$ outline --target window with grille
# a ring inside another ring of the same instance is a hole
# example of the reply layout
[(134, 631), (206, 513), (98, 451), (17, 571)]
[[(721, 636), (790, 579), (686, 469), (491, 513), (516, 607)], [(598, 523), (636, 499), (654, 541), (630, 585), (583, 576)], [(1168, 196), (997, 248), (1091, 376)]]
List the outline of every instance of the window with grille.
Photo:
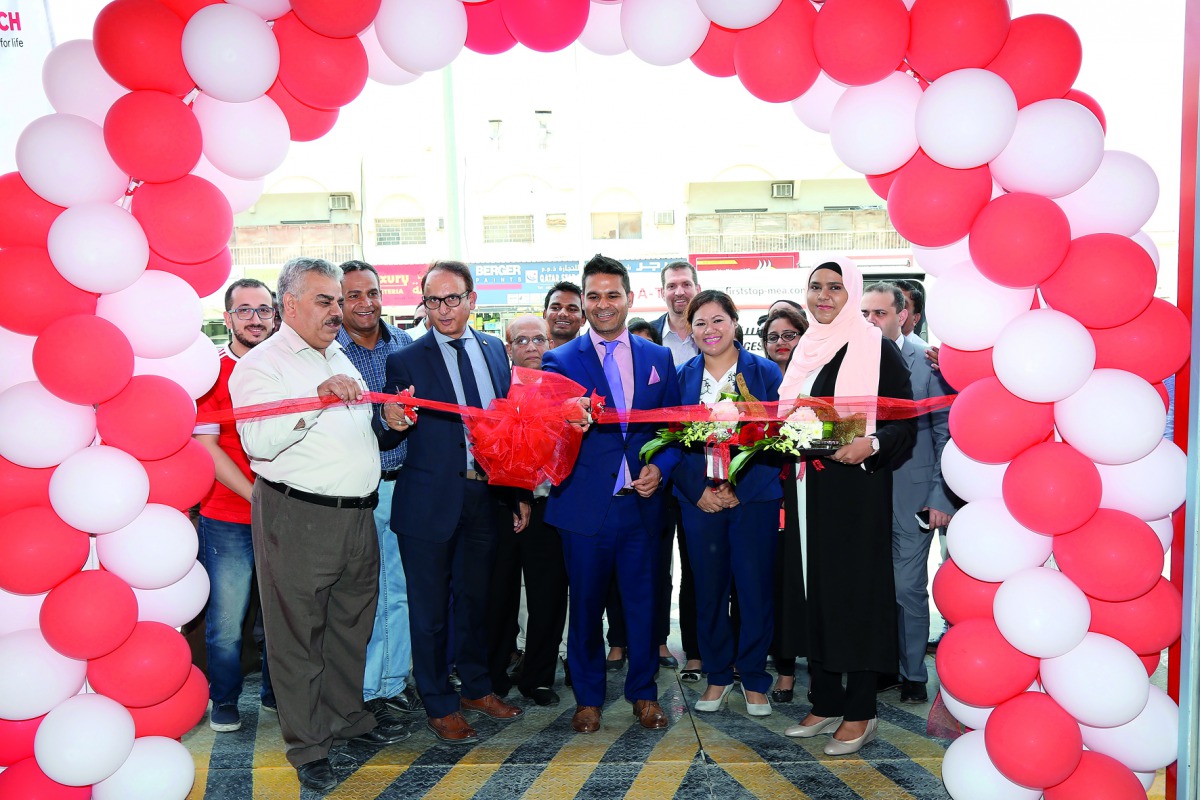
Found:
[(642, 239), (642, 212), (604, 212), (591, 214), (592, 228), (592, 238), (597, 240), (604, 239)]
[(426, 230), (424, 218), (389, 218), (375, 220), (375, 242), (376, 246), (397, 245), (421, 245), (426, 244)]
[(533, 243), (533, 215), (518, 215), (514, 216), (483, 216), (483, 238), (485, 243)]

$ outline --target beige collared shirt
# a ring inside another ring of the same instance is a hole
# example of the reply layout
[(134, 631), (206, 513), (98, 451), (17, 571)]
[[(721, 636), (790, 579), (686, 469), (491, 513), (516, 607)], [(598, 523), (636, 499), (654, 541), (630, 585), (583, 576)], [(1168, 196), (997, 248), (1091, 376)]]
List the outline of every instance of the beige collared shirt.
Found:
[[(377, 440), (371, 427), (372, 405), (364, 403), (350, 406), (334, 405), (320, 410), (237, 422), (237, 429), (254, 472), (271, 481), (283, 483), (303, 491), (330, 496), (358, 497), (368, 495), (378, 487), (381, 467)], [(336, 374), (345, 374), (359, 381), (366, 390), (360, 374), (335, 340), (323, 354), (312, 348), (286, 322), (275, 335), (249, 351), (234, 368), (228, 385), (235, 408), (282, 400), (315, 397), (319, 385)]]

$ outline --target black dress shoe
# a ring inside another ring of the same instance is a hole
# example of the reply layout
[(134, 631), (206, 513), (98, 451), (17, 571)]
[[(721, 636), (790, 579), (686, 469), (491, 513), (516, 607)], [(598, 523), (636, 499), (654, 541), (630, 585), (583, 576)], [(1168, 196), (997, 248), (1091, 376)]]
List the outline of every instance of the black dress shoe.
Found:
[(338, 782), (327, 757), (301, 765), (296, 768), (298, 778), (301, 785), (316, 792), (325, 793), (336, 787)]
[(918, 682), (905, 680), (902, 684), (900, 692), (900, 696), (901, 702), (911, 704), (920, 704), (928, 702), (928, 694), (925, 682)]
[(424, 712), (424, 705), (415, 686), (409, 685), (400, 693), (386, 700), (390, 709), (396, 712), (404, 714), (414, 714)]
[(898, 674), (889, 674), (879, 673), (877, 676), (877, 692), (884, 692), (901, 687), (902, 681)]
[(625, 665), (626, 657), (623, 653), (619, 659), (606, 659), (606, 667), (607, 671), (614, 671), (612, 672), (620, 671)]
[(528, 691), (522, 689), (521, 694), (528, 698), (532, 699), (535, 704), (539, 706), (548, 706), (557, 705), (560, 701), (559, 695), (554, 691), (547, 687), (537, 687)]
[(676, 657), (672, 655), (664, 656), (659, 655), (658, 662), (660, 667), (674, 669), (678, 668), (679, 663)]
[(794, 698), (794, 689), (775, 689), (770, 692), (770, 698), (773, 703), (779, 704), (792, 702)]
[(351, 743), (372, 746), (384, 746), (399, 743), (409, 738), (411, 732), (399, 722), (387, 725), (381, 725), (377, 724), (375, 728), (350, 740)]

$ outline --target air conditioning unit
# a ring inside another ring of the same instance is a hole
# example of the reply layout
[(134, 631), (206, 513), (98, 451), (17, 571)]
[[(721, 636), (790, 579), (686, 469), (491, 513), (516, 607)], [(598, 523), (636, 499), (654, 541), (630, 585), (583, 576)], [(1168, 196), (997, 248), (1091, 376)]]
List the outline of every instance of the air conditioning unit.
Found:
[(675, 222), (674, 210), (669, 210), (667, 211), (660, 211), (655, 213), (655, 225), (660, 226), (673, 226)]
[(331, 194), (329, 197), (329, 209), (336, 211), (348, 211), (352, 209), (352, 195), (348, 194)]
[(777, 182), (771, 184), (771, 197), (789, 199), (794, 197), (794, 182)]

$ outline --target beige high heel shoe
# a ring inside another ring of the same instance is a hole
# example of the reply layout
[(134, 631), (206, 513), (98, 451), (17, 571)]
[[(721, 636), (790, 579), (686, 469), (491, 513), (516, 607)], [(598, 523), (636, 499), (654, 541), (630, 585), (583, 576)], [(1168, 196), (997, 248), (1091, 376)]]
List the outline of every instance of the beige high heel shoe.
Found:
[(842, 723), (843, 717), (839, 716), (837, 717), (830, 717), (811, 725), (796, 725), (788, 727), (785, 731), (786, 736), (794, 738), (812, 738), (819, 735), (827, 733), (832, 734), (835, 729)]
[(855, 739), (848, 741), (833, 739), (822, 749), (824, 753), (832, 756), (853, 754), (859, 751), (862, 747), (875, 739), (877, 734), (878, 722), (877, 718), (872, 718), (868, 722), (864, 733)]

